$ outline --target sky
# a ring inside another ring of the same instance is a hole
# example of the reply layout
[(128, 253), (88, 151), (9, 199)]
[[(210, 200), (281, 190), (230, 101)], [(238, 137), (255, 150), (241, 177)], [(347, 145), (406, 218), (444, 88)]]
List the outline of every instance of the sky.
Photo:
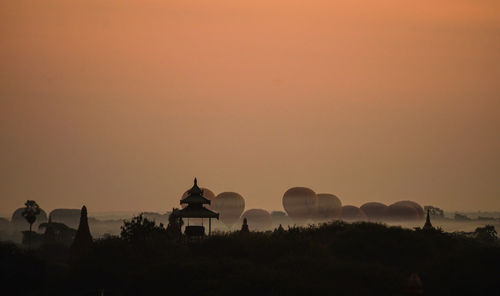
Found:
[(282, 209), (282, 194), (292, 186), (306, 186), (318, 193), (334, 193), (346, 204), (359, 206), (368, 201), (392, 202), (412, 199), (424, 205), (434, 205), (449, 211), (474, 210), (500, 210), (500, 2), (495, 0), (351, 1), (243, 0), (239, 1), (207, 0), (49, 0), (43, 1), (3, 0), (0, 6), (0, 214), (6, 216), (32, 198), (44, 209), (89, 207), (89, 211), (166, 211), (179, 206), (179, 198), (197, 176), (200, 185), (215, 192), (236, 191), (246, 199), (246, 208)]

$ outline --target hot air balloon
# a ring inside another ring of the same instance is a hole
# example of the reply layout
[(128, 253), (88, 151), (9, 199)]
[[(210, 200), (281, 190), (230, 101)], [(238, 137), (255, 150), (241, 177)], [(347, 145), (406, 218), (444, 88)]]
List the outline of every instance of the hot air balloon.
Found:
[(414, 221), (419, 219), (419, 216), (417, 210), (413, 207), (402, 204), (395, 204), (397, 203), (390, 205), (387, 210), (387, 216), (389, 220), (396, 221)]
[(369, 220), (374, 221), (382, 221), (386, 219), (387, 217), (387, 205), (384, 204), (379, 202), (370, 202), (363, 204), (360, 208), (367, 216)]
[(271, 214), (272, 220), (274, 225), (276, 226), (281, 224), (282, 226), (293, 225), (293, 223), (290, 218), (285, 212), (281, 211), (272, 211)]
[(50, 212), (49, 216), (51, 217), (52, 222), (57, 222), (62, 223), (66, 225), (71, 228), (77, 228), (79, 224), (81, 214), (81, 210), (79, 209), (54, 209), (54, 210)]
[(342, 207), (342, 215), (341, 213), (342, 220), (351, 221), (363, 221), (367, 220), (367, 217), (365, 213), (359, 208), (355, 206), (351, 205), (346, 205)]
[(229, 229), (239, 219), (245, 207), (245, 201), (243, 197), (239, 194), (234, 192), (224, 192), (217, 195), (213, 201), (212, 206), (213, 210), (220, 214), (220, 219)]
[(286, 191), (284, 195), (282, 200), (283, 206), (288, 215), (293, 219), (295, 223), (305, 223), (307, 220), (312, 218), (316, 211), (317, 203), (317, 197), (314, 191), (308, 188), (304, 187), (293, 187)]
[[(22, 213), (24, 210), (24, 208), (17, 208), (12, 215), (10, 223), (14, 224), (13, 225), (21, 227), (21, 226), (28, 225), (28, 223), (22, 215)], [(37, 217), (35, 224), (36, 225), (47, 222), (47, 215), (45, 211), (41, 209), (40, 208), (40, 213)]]
[(326, 221), (340, 218), (342, 209), (342, 205), (340, 199), (336, 196), (332, 194), (324, 193), (320, 193), (322, 194), (317, 194), (317, 209), (315, 219), (319, 221)]
[[(203, 197), (204, 197), (211, 201), (211, 205), (205, 204), (203, 206), (209, 209), (212, 209), (213, 200), (214, 200), (216, 196), (215, 195), (210, 189), (202, 187), (203, 193), (202, 192)], [(188, 190), (182, 195), (181, 199), (183, 199), (187, 197), (188, 195)], [(186, 204), (182, 204), (181, 207), (184, 208), (188, 205)]]
[(425, 212), (422, 206), (417, 203), (413, 201), (406, 200), (404, 201), (399, 201), (393, 204), (396, 205), (401, 205), (408, 206), (414, 208), (417, 212), (418, 216), (418, 220), (422, 220), (425, 219)]
[(271, 228), (272, 224), (272, 218), (269, 212), (263, 209), (252, 209), (245, 211), (245, 212), (242, 216), (242, 218), (246, 218), (250, 230), (267, 230)]

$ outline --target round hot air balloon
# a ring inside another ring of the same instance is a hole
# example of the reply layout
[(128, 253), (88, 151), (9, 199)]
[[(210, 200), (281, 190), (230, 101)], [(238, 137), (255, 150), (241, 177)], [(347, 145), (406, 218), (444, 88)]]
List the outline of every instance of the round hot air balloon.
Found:
[(326, 221), (340, 218), (342, 209), (342, 205), (340, 199), (336, 196), (332, 194), (324, 193), (320, 193), (322, 194), (317, 194), (317, 209), (315, 217), (317, 221)]
[(293, 187), (286, 191), (284, 195), (282, 200), (283, 206), (285, 210), (295, 223), (305, 223), (309, 219), (313, 218), (316, 211), (317, 203), (317, 198), (316, 193), (312, 190), (308, 188), (304, 187)]
[(384, 204), (379, 202), (370, 202), (363, 204), (360, 208), (367, 216), (369, 220), (374, 221), (382, 221), (386, 219), (387, 217), (387, 205)]
[(224, 192), (217, 195), (213, 201), (212, 206), (213, 210), (220, 214), (220, 219), (229, 229), (236, 222), (237, 222), (244, 210), (245, 206), (245, 201), (243, 197), (239, 194), (234, 192)]
[(414, 221), (419, 219), (419, 215), (417, 210), (413, 207), (402, 204), (398, 204), (396, 203), (391, 205), (390, 205), (387, 210), (387, 216), (389, 220), (394, 221)]
[(425, 219), (425, 212), (422, 206), (417, 203), (413, 201), (406, 200), (404, 201), (399, 201), (393, 204), (396, 205), (401, 205), (408, 206), (413, 208), (417, 211), (418, 217), (417, 219), (421, 220)]
[(77, 228), (79, 224), (81, 213), (81, 209), (55, 209), (50, 212), (49, 216), (51, 217), (52, 221), (53, 222), (57, 222), (62, 223), (66, 225), (71, 228)]
[[(216, 196), (215, 195), (210, 189), (202, 187), (201, 189), (203, 190), (203, 197), (204, 197), (211, 201), (211, 205), (205, 204), (203, 206), (209, 209), (212, 209), (213, 201), (214, 200)], [(188, 190), (182, 195), (181, 199), (183, 199), (187, 197), (188, 195)], [(184, 208), (188, 205), (186, 204), (181, 204), (181, 207)]]
[[(15, 225), (23, 225), (24, 227), (24, 224), (28, 225), (28, 223), (22, 215), (22, 213), (24, 210), (24, 208), (17, 208), (12, 215), (10, 223), (11, 223)], [(47, 222), (47, 216), (46, 212), (42, 209), (40, 209), (40, 213), (37, 217), (34, 225), (38, 225), (38, 224)]]
[(251, 209), (246, 211), (243, 213), (242, 218), (246, 218), (250, 230), (267, 230), (271, 228), (272, 224), (272, 217), (269, 212), (263, 209)]
[(359, 208), (355, 206), (351, 205), (346, 205), (342, 207), (342, 215), (341, 213), (342, 220), (351, 221), (363, 221), (367, 220), (367, 217), (365, 213)]

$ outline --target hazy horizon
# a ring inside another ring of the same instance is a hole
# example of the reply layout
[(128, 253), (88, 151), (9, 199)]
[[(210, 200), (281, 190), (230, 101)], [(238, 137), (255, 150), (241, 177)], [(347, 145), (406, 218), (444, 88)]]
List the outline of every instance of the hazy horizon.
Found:
[(289, 187), (306, 186), (318, 193), (333, 193), (345, 204), (359, 205), (373, 200), (389, 204), (401, 200), (413, 200), (423, 205), (433, 205), (448, 211), (500, 211), (500, 1), (449, 0), (404, 2), (394, 0), (360, 1), (222, 1), (85, 0), (5, 1), (0, 10), (0, 213), (11, 213), (28, 199), (36, 200), (43, 209), (88, 207), (90, 212), (131, 211), (167, 211), (179, 206), (179, 198), (197, 176), (200, 185), (215, 192), (236, 191), (246, 199), (246, 208), (282, 209), (282, 196)]

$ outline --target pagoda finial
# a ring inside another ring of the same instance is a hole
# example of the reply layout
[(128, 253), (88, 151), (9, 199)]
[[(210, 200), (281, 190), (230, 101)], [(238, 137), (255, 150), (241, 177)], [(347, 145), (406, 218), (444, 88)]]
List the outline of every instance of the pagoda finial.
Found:
[(194, 180), (194, 184), (197, 185), (197, 178), (195, 176)]
[(429, 229), (433, 229), (433, 227), (430, 220), (430, 213), (428, 208), (427, 210), (427, 214), (426, 221), (423, 228), (424, 229), (428, 230)]

